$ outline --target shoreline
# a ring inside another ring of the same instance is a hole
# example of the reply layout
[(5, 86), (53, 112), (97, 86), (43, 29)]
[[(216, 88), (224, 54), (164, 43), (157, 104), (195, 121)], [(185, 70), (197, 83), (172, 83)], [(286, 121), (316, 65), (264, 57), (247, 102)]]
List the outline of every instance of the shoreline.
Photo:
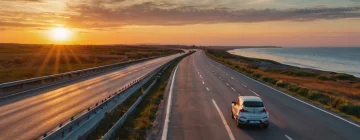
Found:
[(238, 49), (242, 49), (257, 48), (283, 48), (279, 46), (207, 46), (205, 47), (199, 47), (204, 49), (207, 50), (205, 49), (219, 50), (223, 50), (228, 51)]
[[(255, 59), (267, 61), (272, 61), (274, 62), (282, 65), (289, 68), (293, 68), (298, 70), (302, 70), (314, 72), (319, 73), (330, 73), (345, 74), (353, 76), (357, 78), (360, 78), (360, 72), (359, 75), (354, 74), (349, 72), (341, 72), (326, 70), (312, 66), (311, 66), (304, 64), (293, 62), (285, 63), (270, 59), (262, 58), (258, 58), (245, 56), (238, 54), (230, 52), (231, 51), (236, 51), (236, 49), (232, 49), (230, 50), (225, 50), (227, 53), (238, 56), (243, 57), (245, 57), (251, 59)], [(240, 48), (243, 49), (249, 49), (247, 48)], [(278, 48), (283, 48), (281, 47), (275, 47)], [(293, 64), (288, 64), (291, 63)]]

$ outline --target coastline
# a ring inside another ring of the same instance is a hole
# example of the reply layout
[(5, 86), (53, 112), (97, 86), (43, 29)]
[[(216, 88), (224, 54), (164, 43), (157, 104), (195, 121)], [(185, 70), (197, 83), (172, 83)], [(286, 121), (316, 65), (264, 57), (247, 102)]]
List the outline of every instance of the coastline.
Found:
[[(294, 61), (283, 62), (269, 58), (260, 58), (248, 56), (246, 56), (239, 54), (236, 53), (236, 49), (232, 49), (230, 50), (226, 50), (227, 53), (242, 57), (245, 57), (251, 59), (255, 59), (267, 61), (272, 61), (275, 63), (277, 63), (283, 65), (284, 67), (307, 71), (318, 73), (327, 74), (331, 73), (344, 74), (351, 75), (355, 77), (360, 78), (360, 72), (345, 72), (341, 71), (327, 70), (324, 68), (322, 68), (315, 66), (308, 65), (300, 62), (292, 62)], [(249, 49), (247, 48), (240, 48), (243, 49)], [(281, 47), (275, 47), (278, 48), (283, 48)], [(274, 46), (273, 48), (275, 48)]]
[(223, 50), (228, 51), (237, 49), (241, 49), (256, 48), (283, 48), (279, 46), (208, 46), (204, 47), (198, 47), (206, 50), (210, 49), (213, 50)]

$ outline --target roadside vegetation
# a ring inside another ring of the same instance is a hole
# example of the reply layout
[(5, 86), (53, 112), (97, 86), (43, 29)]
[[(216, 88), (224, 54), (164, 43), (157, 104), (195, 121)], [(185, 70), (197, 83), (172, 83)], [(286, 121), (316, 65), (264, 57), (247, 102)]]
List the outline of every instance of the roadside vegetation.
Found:
[(181, 50), (167, 49), (167, 46), (151, 46), (141, 45), (137, 46), (121, 45), (37, 45), (15, 44), (0, 44), (0, 83), (2, 83), (31, 78), (55, 74), (94, 67), (115, 63), (144, 58), (177, 53), (182, 52)]
[(133, 140), (146, 139), (146, 135), (151, 129), (153, 125), (154, 119), (155, 121), (157, 111), (160, 104), (163, 99), (165, 92), (166, 87), (168, 83), (172, 72), (180, 61), (181, 60), (177, 60), (169, 66), (169, 68), (164, 71), (156, 85), (153, 87), (134, 112), (128, 116), (128, 118), (120, 129), (118, 129), (116, 135), (111, 139), (117, 139), (115, 140), (122, 139)]
[[(158, 79), (158, 81), (149, 92), (143, 99), (137, 107), (127, 118), (123, 125), (116, 131), (116, 135), (110, 139), (128, 139), (133, 140), (144, 139), (148, 131), (152, 126), (160, 103), (163, 98), (166, 86), (172, 72), (175, 67), (181, 60), (177, 60), (170, 65), (160, 76)], [(99, 122), (98, 126), (83, 139), (94, 140), (101, 139), (113, 125), (117, 122), (145, 91), (149, 87), (153, 81), (158, 75), (153, 76), (141, 89), (137, 91), (121, 104), (115, 108), (112, 112), (106, 114), (103, 120)]]
[(231, 54), (223, 50), (207, 50), (205, 55), (216, 61), (224, 64), (244, 74), (262, 82), (287, 92), (304, 99), (325, 107), (359, 122), (360, 122), (360, 79), (348, 74), (330, 72), (308, 69), (284, 65), (274, 61), (244, 57)]

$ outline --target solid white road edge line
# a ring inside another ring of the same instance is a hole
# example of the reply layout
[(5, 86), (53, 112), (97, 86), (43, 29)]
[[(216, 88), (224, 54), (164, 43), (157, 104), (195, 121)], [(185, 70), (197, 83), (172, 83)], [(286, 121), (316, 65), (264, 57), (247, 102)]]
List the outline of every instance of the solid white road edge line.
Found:
[(230, 138), (230, 140), (235, 140), (235, 139), (232, 132), (231, 132), (230, 128), (225, 119), (219, 108), (216, 103), (214, 99), (212, 99), (212, 101), (220, 116), (223, 123)]
[(258, 94), (250, 89), (249, 90), (257, 96), (260, 96)]
[(292, 140), (292, 138), (286, 135), (285, 136), (288, 140)]
[(168, 128), (169, 122), (169, 118), (171, 103), (172, 95), (173, 91), (173, 87), (175, 78), (177, 71), (179, 65), (178, 64), (174, 72), (171, 83), (170, 88), (168, 100), (167, 104), (166, 113), (164, 125), (163, 129), (162, 138), (160, 139), (165, 140), (167, 139)]
[[(360, 125), (357, 124), (345, 119), (334, 114), (319, 108), (313, 105), (296, 98), (287, 94), (288, 93), (285, 93), (270, 86), (262, 83), (247, 76), (237, 71), (234, 71), (237, 73), (243, 76), (260, 84), (267, 87), (284, 95), (300, 102), (314, 108), (327, 114), (339, 119), (355, 126), (359, 128), (360, 128)], [(216, 63), (222, 66), (223, 66), (223, 65), (219, 63), (214, 61)], [(231, 69), (231, 68), (226, 67), (226, 68)], [(215, 65), (212, 66), (216, 67)]]

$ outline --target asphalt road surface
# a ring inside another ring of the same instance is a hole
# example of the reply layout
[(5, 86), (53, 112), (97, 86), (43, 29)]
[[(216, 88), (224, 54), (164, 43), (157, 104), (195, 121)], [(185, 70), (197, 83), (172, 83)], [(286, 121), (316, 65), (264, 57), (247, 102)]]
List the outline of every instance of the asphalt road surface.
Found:
[(37, 92), (36, 95), (18, 100), (10, 101), (2, 100), (0, 108), (0, 140), (14, 140), (33, 139), (39, 137), (45, 132), (54, 128), (61, 123), (69, 119), (78, 113), (99, 102), (117, 91), (131, 81), (137, 79), (179, 55), (177, 54), (148, 61), (126, 67), (122, 69), (104, 74), (91, 78), (86, 79), (69, 85), (60, 87), (53, 90), (43, 89), (31, 92)]
[[(248, 140), (252, 139), (281, 140), (337, 140), (341, 139), (354, 140), (360, 140), (360, 128), (359, 124), (343, 118), (322, 108), (303, 101), (253, 80), (231, 69), (213, 61), (205, 56), (202, 51), (198, 52), (182, 60), (179, 65), (176, 71), (172, 85), (169, 90), (171, 91), (167, 97), (171, 95), (171, 102), (166, 104), (164, 112), (164, 125), (161, 139), (180, 140), (199, 140), (203, 139), (210, 140), (224, 140), (229, 139)], [(235, 120), (231, 118), (231, 102), (235, 100), (239, 94), (243, 96), (257, 96), (261, 97), (269, 114), (270, 120), (270, 125), (268, 129), (262, 129), (256, 126), (251, 127), (239, 128), (236, 125)], [(166, 118), (169, 119), (167, 124)], [(170, 107), (167, 112), (167, 107)]]

